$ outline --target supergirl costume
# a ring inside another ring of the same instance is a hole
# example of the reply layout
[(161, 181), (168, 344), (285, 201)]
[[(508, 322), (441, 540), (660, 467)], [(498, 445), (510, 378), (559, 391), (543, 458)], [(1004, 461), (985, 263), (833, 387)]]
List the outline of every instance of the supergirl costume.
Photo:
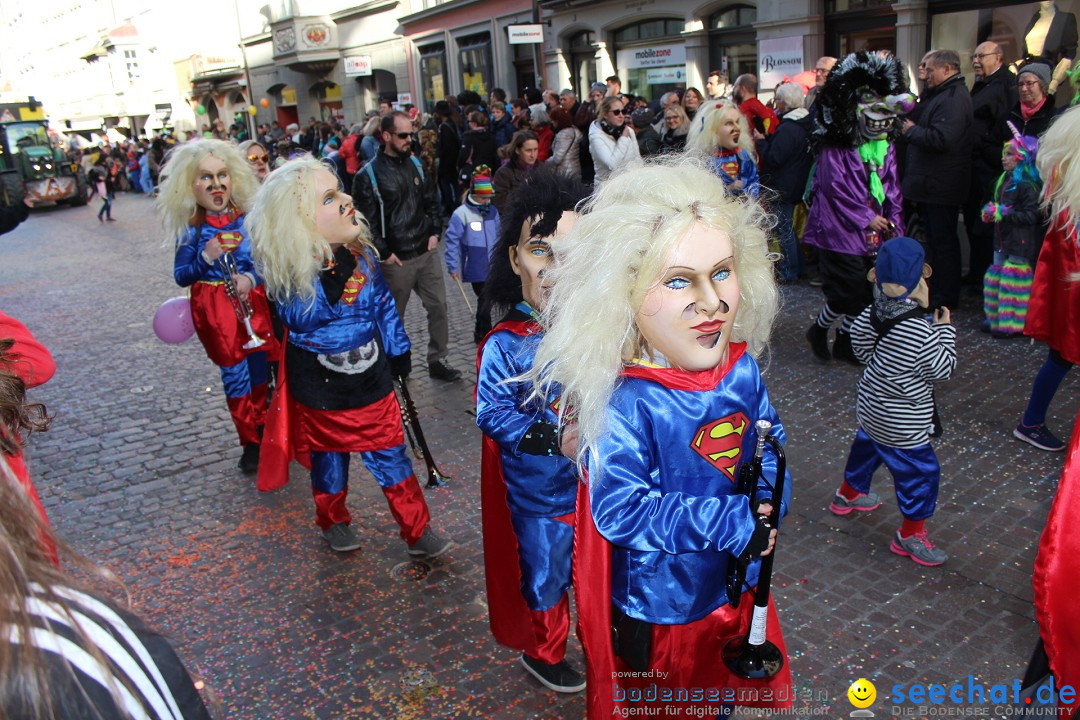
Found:
[[(740, 148), (728, 149), (721, 149), (717, 150), (713, 163), (713, 171), (725, 184), (733, 196), (739, 196), (744, 194), (756, 199), (759, 194), (759, 175), (757, 164), (748, 152)], [(731, 187), (734, 182), (742, 179), (743, 185), (741, 189), (735, 189)]]
[[(234, 212), (212, 217), (200, 211), (204, 218), (202, 222), (188, 229), (177, 246), (174, 264), (174, 278), (178, 285), (191, 288), (191, 311), (196, 333), (211, 361), (219, 366), (229, 409), (242, 446), (259, 445), (268, 401), (268, 360), (276, 360), (280, 348), (272, 333), (269, 309), (261, 279), (254, 272), (250, 240), (243, 226), (244, 216)], [(252, 350), (244, 350), (243, 345), (249, 341), (244, 324), (237, 317), (224, 285), (225, 273), (220, 262), (208, 262), (203, 253), (208, 242), (216, 236), (225, 252), (231, 254), (240, 273), (249, 277), (253, 286), (248, 298), (253, 312), (251, 322), (254, 333), (266, 343)]]
[(391, 364), (409, 355), (410, 343), (376, 259), (370, 254), (355, 256), (343, 246), (334, 253), (334, 266), (321, 272), (312, 299), (295, 296), (278, 305), (279, 314), (288, 330), (284, 360), (284, 384), (275, 396), (266, 446), (263, 451), (258, 482), (259, 490), (272, 490), (287, 482), (287, 461), (294, 458), (310, 469), (317, 523), (324, 532), (335, 524), (352, 522), (346, 505), (349, 453), (357, 452), (382, 489), (405, 542), (413, 546), (421, 537), (429, 522), (429, 511), (408, 456), (400, 413), (393, 389)]
[[(769, 680), (746, 680), (733, 676), (719, 659), (726, 640), (746, 633), (753, 604), (748, 591), (736, 610), (729, 605), (726, 590), (727, 564), (744, 552), (756, 527), (747, 496), (735, 492), (739, 459), (752, 451), (754, 421), (765, 419), (773, 422), (773, 434), (783, 443), (785, 436), (753, 358), (745, 353), (746, 343), (731, 343), (727, 361), (710, 370), (691, 372), (636, 363), (625, 366), (608, 408), (607, 431), (595, 444), (595, 460), (589, 462), (589, 484), (580, 486), (577, 511), (578, 533), (574, 572), (581, 638), (587, 659), (588, 714), (592, 720), (610, 718), (626, 702), (637, 700), (652, 707), (679, 707), (682, 718), (720, 711), (724, 705), (782, 708), (792, 705), (790, 664)], [(769, 500), (777, 459), (767, 445), (757, 500)], [(787, 656), (775, 609), (770, 598), (767, 637)], [(613, 628), (621, 640), (632, 635), (648, 645), (613, 649)], [(648, 658), (647, 668), (635, 667), (638, 677), (628, 677), (627, 654)], [(749, 587), (757, 584), (760, 560), (753, 560), (745, 573)], [(780, 511), (785, 514), (790, 504), (790, 482), (787, 478)]]
[(523, 382), (505, 382), (530, 371), (542, 331), (536, 311), (525, 301), (519, 302), (485, 339), (478, 352), (477, 424), (483, 432), (481, 480), (484, 557), (491, 630), (498, 642), (551, 665), (563, 661), (570, 624), (568, 592), (571, 582), (577, 484), (574, 463), (559, 452), (557, 398), (554, 393), (542, 403), (527, 400), (531, 389)]

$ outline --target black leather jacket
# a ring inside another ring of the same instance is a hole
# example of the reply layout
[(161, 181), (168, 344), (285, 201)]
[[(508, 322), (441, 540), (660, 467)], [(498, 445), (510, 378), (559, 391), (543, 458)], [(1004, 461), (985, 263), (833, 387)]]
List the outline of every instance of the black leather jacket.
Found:
[(381, 149), (370, 164), (377, 181), (379, 202), (374, 191), (367, 171), (361, 169), (354, 177), (352, 193), (355, 206), (369, 222), (373, 242), (384, 260), (392, 253), (402, 260), (412, 259), (426, 253), (429, 237), (440, 235), (440, 218), (434, 178), (426, 173), (422, 179), (411, 157), (391, 157)]

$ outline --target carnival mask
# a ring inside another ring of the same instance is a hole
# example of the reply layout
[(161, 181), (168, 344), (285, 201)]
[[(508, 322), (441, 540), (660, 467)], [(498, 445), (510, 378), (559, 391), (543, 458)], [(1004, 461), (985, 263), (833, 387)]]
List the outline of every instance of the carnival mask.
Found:
[(904, 93), (882, 97), (868, 88), (864, 88), (859, 92), (860, 100), (857, 105), (857, 114), (860, 133), (867, 140), (878, 140), (885, 139), (894, 126), (897, 116), (906, 114), (914, 108), (915, 102), (914, 96), (909, 93)]

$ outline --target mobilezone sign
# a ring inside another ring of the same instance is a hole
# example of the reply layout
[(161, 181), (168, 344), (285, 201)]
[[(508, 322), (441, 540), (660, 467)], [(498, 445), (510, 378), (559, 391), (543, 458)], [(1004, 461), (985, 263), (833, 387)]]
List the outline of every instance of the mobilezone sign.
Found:
[(616, 57), (619, 68), (629, 70), (657, 67), (680, 66), (685, 65), (686, 61), (685, 47), (681, 45), (664, 45), (662, 46), (650, 46), (621, 49), (617, 51)]

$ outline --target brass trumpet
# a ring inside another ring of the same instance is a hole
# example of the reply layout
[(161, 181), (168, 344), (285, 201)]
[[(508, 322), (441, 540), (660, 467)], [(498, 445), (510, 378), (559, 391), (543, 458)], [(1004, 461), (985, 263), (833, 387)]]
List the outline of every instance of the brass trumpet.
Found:
[[(761, 559), (758, 584), (754, 594), (754, 607), (750, 626), (746, 634), (730, 638), (723, 648), (722, 659), (732, 673), (742, 678), (757, 679), (772, 677), (782, 669), (785, 660), (778, 647), (766, 639), (767, 610), (769, 602), (772, 570), (776, 549), (775, 543), (773, 551)], [(776, 477), (770, 502), (772, 510), (765, 523), (768, 528), (776, 528), (779, 522), (786, 470), (786, 460), (783, 447), (777, 438), (770, 434), (772, 423), (766, 420), (758, 420), (754, 426), (756, 435), (753, 454), (749, 463), (740, 463), (737, 486), (739, 492), (747, 495), (753, 503), (761, 473), (765, 444), (770, 445), (776, 457)], [(730, 561), (727, 582), (727, 594), (731, 607), (738, 607), (745, 581), (747, 566), (753, 558), (745, 556)]]
[(266, 341), (256, 335), (251, 324), (251, 319), (253, 315), (253, 310), (248, 300), (240, 296), (234, 277), (239, 271), (235, 260), (230, 252), (223, 252), (217, 261), (224, 276), (224, 286), (238, 320), (243, 323), (250, 339), (242, 347), (246, 350), (251, 350), (264, 345)]

